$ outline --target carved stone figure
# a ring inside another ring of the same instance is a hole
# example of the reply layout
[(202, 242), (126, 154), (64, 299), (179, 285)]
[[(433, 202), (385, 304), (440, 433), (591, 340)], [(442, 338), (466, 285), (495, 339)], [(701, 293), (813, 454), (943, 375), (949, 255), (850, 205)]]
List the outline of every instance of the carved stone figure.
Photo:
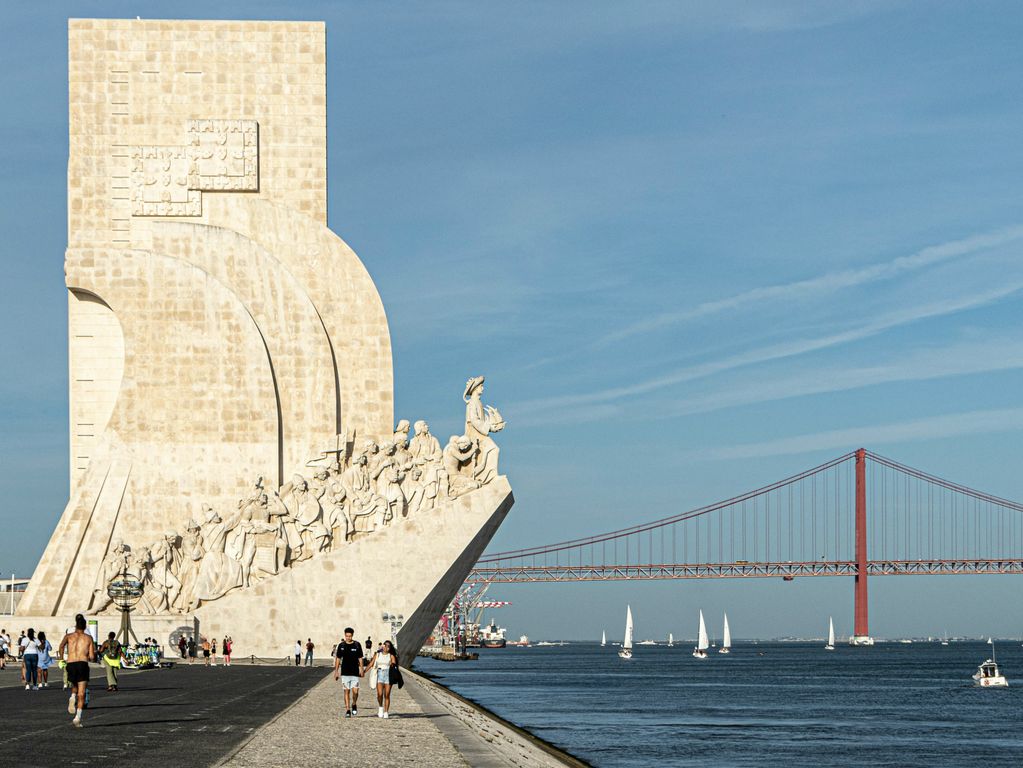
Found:
[(416, 503), (415, 511), (434, 509), (441, 486), (446, 484), (446, 473), (443, 462), (443, 453), (437, 438), (430, 433), (427, 422), (420, 420), (414, 424), (415, 434), (410, 444), (409, 450), (413, 463), (421, 472), (421, 477), (413, 479), (423, 486)]
[(342, 474), (342, 483), (346, 491), (350, 506), (349, 513), (351, 518), (352, 528), (348, 538), (360, 533), (368, 533), (375, 529), (377, 519), (383, 515), (387, 505), (386, 500), (376, 493), (368, 468), (368, 458), (365, 452), (353, 457), (352, 466)]
[(267, 496), (261, 493), (259, 499), (243, 501), (239, 522), (228, 537), (225, 552), (241, 564), (243, 586), (249, 586), (251, 582), (252, 568), (260, 541), (256, 538), (261, 534), (272, 534), (277, 532), (278, 526), (264, 520), (264, 513), (262, 509), (266, 504)]
[(503, 430), (505, 423), (500, 413), (493, 406), (484, 406), (481, 401), (481, 396), (484, 390), (484, 376), (478, 376), (468, 380), (463, 396), (466, 406), (466, 428), (465, 435), (475, 443), (477, 450), (474, 464), (473, 475), (480, 485), (491, 482), (498, 474), (498, 460), (499, 448), (489, 435)]
[(199, 526), (194, 520), (189, 520), (186, 526), (186, 533), (181, 537), (180, 552), (180, 561), (178, 576), (181, 585), (176, 606), (180, 611), (187, 612), (193, 610), (197, 603), (195, 592), (198, 579), (199, 567), (205, 552)]
[(301, 544), (297, 553), (293, 553), (291, 562), (309, 559), (315, 552), (325, 550), (329, 543), (330, 534), (322, 520), (322, 510), (319, 499), (314, 491), (310, 489), (309, 483), (300, 475), (295, 475), (291, 481), (281, 488), (280, 499), (287, 509), (301, 538)]
[(107, 593), (107, 588), (111, 582), (123, 573), (129, 563), (130, 549), (124, 545), (121, 539), (114, 539), (110, 551), (103, 562), (94, 587), (92, 601), (90, 609), (95, 612), (100, 612), (109, 606), (112, 601)]
[(393, 436), (395, 440), (399, 439), (403, 442), (408, 442), (409, 438), (410, 422), (405, 419), (401, 419), (396, 425)]
[(476, 445), (468, 436), (451, 436), (448, 443), (443, 452), (443, 460), (448, 482), (447, 493), (449, 497), (454, 498), (480, 487), (480, 483), (473, 477), (474, 461), (478, 450)]
[(160, 613), (170, 611), (177, 600), (181, 587), (181, 583), (175, 572), (177, 568), (176, 561), (179, 556), (177, 545), (178, 535), (176, 531), (167, 531), (162, 539), (153, 544), (149, 549), (151, 557), (151, 579), (158, 596), (153, 603), (155, 612)]
[(153, 565), (151, 553), (149, 547), (141, 547), (133, 553), (128, 567), (130, 572), (138, 577), (143, 587), (143, 592), (141, 597), (133, 610), (141, 614), (153, 614), (158, 612), (158, 607), (166, 600), (166, 594), (162, 589), (162, 585), (156, 584), (153, 578)]
[(201, 532), (205, 553), (200, 561), (195, 597), (200, 603), (217, 599), (243, 583), (241, 563), (227, 555), (225, 551), (227, 534), (240, 522), (240, 512), (225, 520), (211, 507), (204, 504), (205, 520), (201, 527)]
[(424, 464), (430, 462), (441, 462), (442, 452), (440, 444), (436, 437), (431, 434), (427, 422), (423, 420), (417, 420), (414, 425), (415, 433), (409, 445), (409, 451), (413, 459), (419, 464)]
[(322, 504), (324, 512), (324, 522), (331, 533), (331, 549), (337, 548), (341, 544), (349, 541), (354, 529), (352, 520), (349, 510), (351, 506), (338, 464), (334, 464), (331, 470)]

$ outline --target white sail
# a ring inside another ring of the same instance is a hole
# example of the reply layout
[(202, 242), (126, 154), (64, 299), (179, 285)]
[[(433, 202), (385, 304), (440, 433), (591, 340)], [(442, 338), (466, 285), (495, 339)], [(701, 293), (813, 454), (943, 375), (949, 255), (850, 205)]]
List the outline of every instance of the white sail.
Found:
[(668, 643), (669, 647), (674, 645), (673, 638), (673, 634), (669, 633)]
[(727, 616), (725, 613), (724, 618), (723, 639), (722, 648), (731, 648), (731, 639), (729, 626)]
[(606, 646), (606, 632), (602, 630), (602, 636), (601, 645), (602, 647)]
[(702, 608), (699, 613), (699, 628), (698, 649), (705, 651), (709, 646), (709, 642), (703, 615)]
[(631, 606), (627, 606), (627, 615), (625, 633), (623, 647), (630, 650), (633, 646), (633, 620), (631, 612)]
[(829, 631), (828, 646), (835, 646), (835, 635), (833, 623), (833, 619), (829, 616)]

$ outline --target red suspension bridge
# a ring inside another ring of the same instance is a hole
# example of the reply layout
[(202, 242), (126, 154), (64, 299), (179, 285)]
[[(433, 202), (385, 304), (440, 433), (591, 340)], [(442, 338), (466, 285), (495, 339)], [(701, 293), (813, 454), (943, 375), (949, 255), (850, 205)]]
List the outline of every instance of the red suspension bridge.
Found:
[(867, 576), (1023, 573), (1023, 505), (935, 477), (861, 448), (809, 470), (736, 497), (651, 522), (597, 535), (548, 545), (483, 555), (467, 580), (500, 583), (709, 578), (750, 578), (812, 576), (853, 576), (854, 582), (854, 642), (869, 644)]

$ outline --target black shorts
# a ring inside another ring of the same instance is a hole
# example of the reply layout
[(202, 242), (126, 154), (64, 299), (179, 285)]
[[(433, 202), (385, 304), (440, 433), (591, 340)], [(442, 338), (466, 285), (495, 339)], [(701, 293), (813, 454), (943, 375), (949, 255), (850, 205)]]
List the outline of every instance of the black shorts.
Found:
[(68, 680), (72, 685), (84, 682), (87, 683), (90, 678), (90, 669), (87, 661), (81, 661), (67, 663), (66, 668)]

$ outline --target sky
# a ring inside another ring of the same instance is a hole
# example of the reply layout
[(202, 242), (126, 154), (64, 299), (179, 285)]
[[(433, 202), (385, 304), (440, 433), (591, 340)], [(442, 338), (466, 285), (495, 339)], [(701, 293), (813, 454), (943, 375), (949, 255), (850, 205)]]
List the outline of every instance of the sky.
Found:
[[(440, 437), (461, 431), (462, 388), (469, 375), (487, 375), (486, 401), (499, 407), (509, 426), (497, 438), (517, 502), (489, 548), (494, 551), (555, 542), (664, 517), (790, 476), (861, 445), (920, 469), (1006, 498), (1023, 500), (1019, 457), (1023, 442), (1023, 103), (1022, 8), (1011, 2), (592, 2), (280, 3), (249, 1), (173, 4), (176, 18), (324, 19), (327, 26), (329, 226), (356, 250), (374, 278), (387, 309), (394, 351), (396, 418), (426, 418)], [(0, 436), (0, 574), (30, 575), (67, 500), (67, 348), (63, 253), (66, 243), (67, 17), (163, 17), (171, 6), (142, 2), (50, 2), (7, 6), (0, 38), (0, 217), (5, 298), (0, 304)], [(489, 597), (513, 601), (496, 616), (512, 636), (588, 638), (620, 633), (626, 603), (632, 604), (638, 637), (693, 636), (698, 607), (715, 617), (727, 609), (736, 637), (824, 633), (831, 614), (841, 636), (852, 629), (851, 579), (750, 580), (493, 586)], [(882, 578), (871, 580), (871, 630), (878, 635), (1023, 634), (1018, 576)]]

